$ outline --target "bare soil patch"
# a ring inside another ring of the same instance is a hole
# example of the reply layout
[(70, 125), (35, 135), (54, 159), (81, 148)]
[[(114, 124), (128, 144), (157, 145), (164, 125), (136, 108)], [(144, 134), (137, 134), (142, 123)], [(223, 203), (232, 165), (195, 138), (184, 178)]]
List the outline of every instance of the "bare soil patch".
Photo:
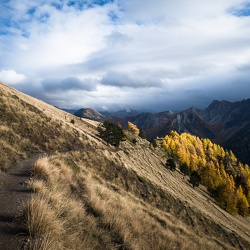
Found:
[(15, 167), (9, 171), (5, 173), (4, 172), (0, 173), (0, 249), (9, 250), (21, 249), (25, 249), (28, 238), (25, 228), (23, 217), (23, 212), (28, 199), (30, 198), (30, 193), (26, 186), (26, 181), (30, 178), (31, 172), (32, 167), (34, 166), (34, 162), (38, 159), (38, 156), (35, 156), (27, 160), (23, 161)]

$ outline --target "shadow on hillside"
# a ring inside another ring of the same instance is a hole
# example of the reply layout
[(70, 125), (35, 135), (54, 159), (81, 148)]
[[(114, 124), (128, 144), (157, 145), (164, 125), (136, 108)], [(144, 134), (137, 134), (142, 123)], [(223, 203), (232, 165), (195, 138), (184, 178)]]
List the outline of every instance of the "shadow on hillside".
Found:
[(31, 173), (28, 169), (27, 171), (23, 171), (22, 173), (8, 173), (13, 176), (24, 177), (30, 177), (31, 175)]
[(27, 189), (14, 189), (12, 190), (11, 191), (11, 192), (22, 193), (31, 193), (31, 191)]
[[(0, 218), (0, 222), (3, 222), (0, 227), (0, 234), (11, 235), (23, 235), (27, 233), (23, 224), (24, 223), (20, 223), (21, 220), (19, 216), (17, 219), (17, 217), (9, 215), (1, 215)], [(14, 221), (14, 225), (13, 223)]]
[(5, 215), (0, 215), (0, 221), (3, 222), (12, 222), (16, 219), (15, 216)]
[(14, 227), (10, 225), (6, 225), (3, 229), (2, 227), (2, 230), (1, 230), (3, 234), (8, 235), (15, 235), (13, 236), (21, 235), (25, 235), (26, 233), (24, 228), (22, 227)]

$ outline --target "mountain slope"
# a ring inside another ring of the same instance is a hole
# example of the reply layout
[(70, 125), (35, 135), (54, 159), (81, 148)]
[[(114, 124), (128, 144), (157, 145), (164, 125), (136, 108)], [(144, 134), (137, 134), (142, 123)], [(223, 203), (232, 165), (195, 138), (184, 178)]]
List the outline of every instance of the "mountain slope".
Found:
[(233, 103), (225, 101), (215, 101), (211, 103), (211, 105), (202, 112), (203, 119), (211, 126), (213, 127), (213, 130), (216, 135), (214, 142), (221, 144), (223, 147), (231, 149), (238, 157), (239, 155), (240, 160), (246, 163), (250, 164), (250, 103), (250, 99), (249, 99)]
[[(95, 233), (100, 242), (96, 241), (94, 249), (114, 249), (121, 246), (125, 249), (171, 249), (175, 248), (182, 249), (246, 249), (250, 247), (249, 220), (233, 216), (218, 207), (203, 188), (193, 189), (180, 173), (166, 170), (157, 155), (145, 148), (126, 145), (118, 150), (93, 141), (85, 151), (55, 156), (49, 159), (48, 169), (43, 172), (53, 171), (55, 165), (62, 174), (62, 179), (55, 186), (50, 183), (56, 183), (57, 173), (45, 174), (46, 183), (41, 186), (39, 178), (33, 185), (35, 190), (43, 196), (48, 196), (55, 200), (58, 207), (54, 208), (56, 214), (65, 213), (65, 200), (75, 205), (76, 201), (71, 199), (76, 195), (81, 198), (76, 200), (86, 213), (81, 221), (84, 226), (84, 231), (92, 229)], [(83, 241), (93, 241), (90, 236), (85, 236)], [(100, 233), (97, 228), (107, 229)], [(106, 239), (103, 244), (102, 236)], [(49, 200), (47, 206), (51, 207)], [(90, 218), (95, 221), (89, 222)], [(153, 229), (157, 229), (157, 234)], [(152, 236), (153, 241), (149, 240)], [(54, 242), (53, 238), (49, 240)], [(61, 224), (65, 223), (64, 219)]]
[(244, 216), (249, 216), (250, 192), (249, 194), (250, 186), (250, 170), (248, 165), (242, 165), (231, 151), (226, 151), (218, 145), (213, 143), (208, 139), (201, 139), (188, 133), (179, 134), (173, 130), (169, 135), (158, 141), (162, 148), (169, 157), (175, 160), (175, 164), (177, 164), (182, 172), (187, 175), (193, 171), (197, 171), (201, 178), (201, 182), (218, 202), (223, 209), (233, 214), (240, 214)]
[[(72, 123), (72, 121), (79, 122), (76, 117), (49, 105), (41, 101), (21, 93), (7, 86), (0, 83), (0, 148), (1, 152), (0, 159), (0, 169), (6, 169), (20, 160), (25, 159), (32, 155), (42, 152), (52, 153), (56, 151), (67, 151), (77, 149), (82, 147), (82, 135), (80, 135), (78, 130)], [(81, 122), (82, 126), (85, 123)]]
[[(196, 189), (192, 188), (185, 177), (178, 171), (172, 172), (164, 167), (165, 159), (160, 158), (156, 152), (150, 150), (148, 141), (139, 140), (136, 145), (128, 141), (122, 142), (119, 148), (110, 146), (97, 136), (96, 127), (98, 123), (84, 119), (79, 119), (45, 103), (18, 92), (0, 83), (2, 101), (1, 105), (6, 108), (1, 114), (5, 117), (0, 127), (2, 134), (9, 127), (14, 135), (21, 140), (28, 140), (26, 147), (16, 148), (24, 154), (20, 156), (13, 150), (4, 156), (12, 163), (13, 154), (19, 156), (14, 160), (40, 152), (49, 152), (50, 157), (41, 158), (35, 165), (33, 176), (29, 183), (34, 193), (28, 205), (27, 214), (28, 231), (31, 239), (30, 243), (33, 249), (204, 249), (250, 249), (250, 225), (249, 218), (237, 217), (230, 215), (219, 207), (202, 186)], [(17, 146), (9, 136), (4, 138), (5, 145)], [(9, 121), (7, 117), (24, 117), (24, 127), (21, 120)], [(37, 128), (35, 134), (31, 128), (40, 124), (44, 125)], [(31, 127), (27, 132), (23, 129), (27, 124)], [(5, 116), (7, 108), (9, 116)], [(19, 124), (22, 130), (17, 129)], [(37, 138), (36, 134), (43, 136)], [(48, 139), (43, 142), (43, 137)]]
[(85, 118), (97, 121), (104, 121), (106, 118), (106, 116), (92, 109), (88, 108), (84, 109), (81, 109), (75, 112), (74, 115), (81, 118)]
[[(130, 121), (134, 123), (137, 127), (146, 131), (148, 140), (151, 140), (157, 137), (163, 137), (167, 134), (169, 134), (171, 130), (177, 131), (179, 133), (186, 132), (204, 138), (208, 138), (224, 147), (233, 151), (240, 160), (244, 163), (250, 164), (250, 99), (233, 103), (226, 101), (213, 101), (205, 110), (200, 110), (193, 107), (177, 113), (172, 113), (167, 111), (155, 114), (149, 113), (143, 113), (135, 117), (130, 117)], [(120, 119), (119, 122), (124, 125), (125, 125), (128, 119)]]
[(105, 115), (105, 116), (112, 117), (110, 116), (114, 117), (118, 117), (123, 118), (130, 116), (128, 117), (133, 117), (138, 115), (142, 112), (136, 110), (132, 110), (128, 109), (130, 110), (122, 109), (124, 110), (119, 110), (115, 112), (102, 111), (101, 113)]

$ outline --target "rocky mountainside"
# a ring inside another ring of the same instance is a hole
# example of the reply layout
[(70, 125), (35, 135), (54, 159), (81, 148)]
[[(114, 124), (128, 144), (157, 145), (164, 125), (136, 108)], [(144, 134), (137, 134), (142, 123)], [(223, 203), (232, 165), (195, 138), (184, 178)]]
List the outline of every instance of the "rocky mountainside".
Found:
[(90, 119), (96, 121), (102, 121), (106, 119), (108, 119), (108, 117), (90, 108), (86, 108), (84, 109), (85, 108), (81, 109), (75, 112), (74, 115), (78, 117), (83, 118)]
[(148, 140), (151, 140), (157, 137), (163, 137), (167, 134), (172, 130), (174, 130), (180, 133), (183, 132), (187, 132), (195, 135), (198, 134), (203, 137), (209, 138), (214, 137), (213, 132), (209, 125), (206, 124), (199, 112), (199, 111), (194, 108), (191, 108), (186, 110), (179, 113), (173, 113), (168, 111), (155, 114), (151, 114), (149, 113), (140, 115), (134, 118), (132, 121), (135, 124), (140, 128), (142, 128), (146, 131)]
[(241, 161), (250, 165), (250, 99), (237, 102), (221, 101), (213, 101), (206, 109), (202, 110), (192, 107), (186, 110), (176, 113), (169, 111), (162, 112), (154, 114), (152, 113), (140, 113), (136, 111), (127, 112), (126, 110), (113, 113), (100, 114), (100, 113), (91, 109), (81, 109), (74, 114), (77, 116), (82, 117), (98, 121), (102, 121), (108, 119), (114, 122), (119, 122), (122, 126), (126, 128), (128, 120), (137, 125), (137, 127), (146, 131), (148, 141), (150, 141), (157, 137), (164, 137), (167, 133), (168, 135), (172, 129), (179, 133), (186, 132), (204, 138), (208, 138), (226, 148), (232, 150)]
[(125, 123), (125, 121), (129, 120), (140, 114), (141, 112), (134, 110), (129, 110), (123, 109), (125, 110), (119, 110), (115, 112), (111, 112), (105, 111), (99, 112), (93, 109), (89, 108), (82, 108), (82, 109), (72, 112), (69, 110), (64, 109), (64, 111), (71, 113), (78, 117), (83, 118), (89, 119), (97, 121), (103, 121), (107, 119), (112, 120), (118, 119), (116, 120), (118, 121), (122, 121), (120, 122)]
[(208, 108), (201, 112), (203, 119), (212, 129), (216, 137), (210, 138), (215, 142), (220, 144), (224, 147), (232, 150), (240, 160), (246, 163), (250, 164), (250, 99), (232, 103), (227, 101), (214, 101), (210, 104)]
[[(146, 131), (148, 140), (151, 140), (157, 137), (163, 137), (173, 129), (179, 133), (186, 132), (204, 138), (208, 138), (226, 148), (232, 150), (241, 161), (250, 164), (250, 99), (237, 102), (219, 101), (213, 101), (205, 110), (200, 110), (193, 107), (178, 113), (173, 113), (168, 111), (155, 114), (149, 113), (143, 113), (135, 117), (130, 117), (129, 120), (140, 128)], [(118, 121), (125, 126), (128, 118), (122, 119), (112, 118), (113, 120)]]
[[(139, 249), (250, 249), (250, 232), (249, 219), (238, 216), (234, 216), (221, 209), (202, 185), (194, 189), (185, 177), (178, 171), (172, 172), (164, 166), (166, 159), (149, 149), (149, 142), (138, 138), (136, 145), (128, 140), (122, 142), (119, 148), (109, 145), (100, 138), (96, 129), (97, 123), (84, 119), (78, 119), (74, 116), (36, 99), (21, 93), (0, 83), (1, 102), (0, 107), (0, 132), (1, 160), (6, 168), (40, 152), (48, 153), (49, 157), (42, 158), (36, 163), (33, 176), (29, 184), (34, 192), (27, 210), (28, 228), (31, 249)], [(166, 118), (173, 115), (165, 113)], [(6, 175), (0, 173), (1, 179)]]
[(131, 117), (139, 115), (142, 112), (135, 110), (130, 110), (132, 109), (126, 110), (128, 109), (122, 109), (124, 110), (119, 110), (115, 112), (109, 112), (107, 111), (99, 112), (106, 116), (111, 117), (109, 116), (116, 117), (124, 118), (127, 117)]

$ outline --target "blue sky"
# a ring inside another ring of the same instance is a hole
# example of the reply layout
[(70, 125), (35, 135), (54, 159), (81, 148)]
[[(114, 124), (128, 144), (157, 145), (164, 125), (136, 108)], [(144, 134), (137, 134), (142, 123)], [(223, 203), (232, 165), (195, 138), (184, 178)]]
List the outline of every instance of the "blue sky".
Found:
[(0, 81), (15, 88), (59, 107), (70, 108), (92, 107), (98, 110), (107, 110), (129, 108), (152, 111), (179, 110), (193, 106), (204, 108), (214, 99), (235, 101), (250, 98), (250, 1), (230, 0), (212, 0), (204, 2), (197, 0), (87, 0), (79, 1), (65, 0), (0, 0)]

